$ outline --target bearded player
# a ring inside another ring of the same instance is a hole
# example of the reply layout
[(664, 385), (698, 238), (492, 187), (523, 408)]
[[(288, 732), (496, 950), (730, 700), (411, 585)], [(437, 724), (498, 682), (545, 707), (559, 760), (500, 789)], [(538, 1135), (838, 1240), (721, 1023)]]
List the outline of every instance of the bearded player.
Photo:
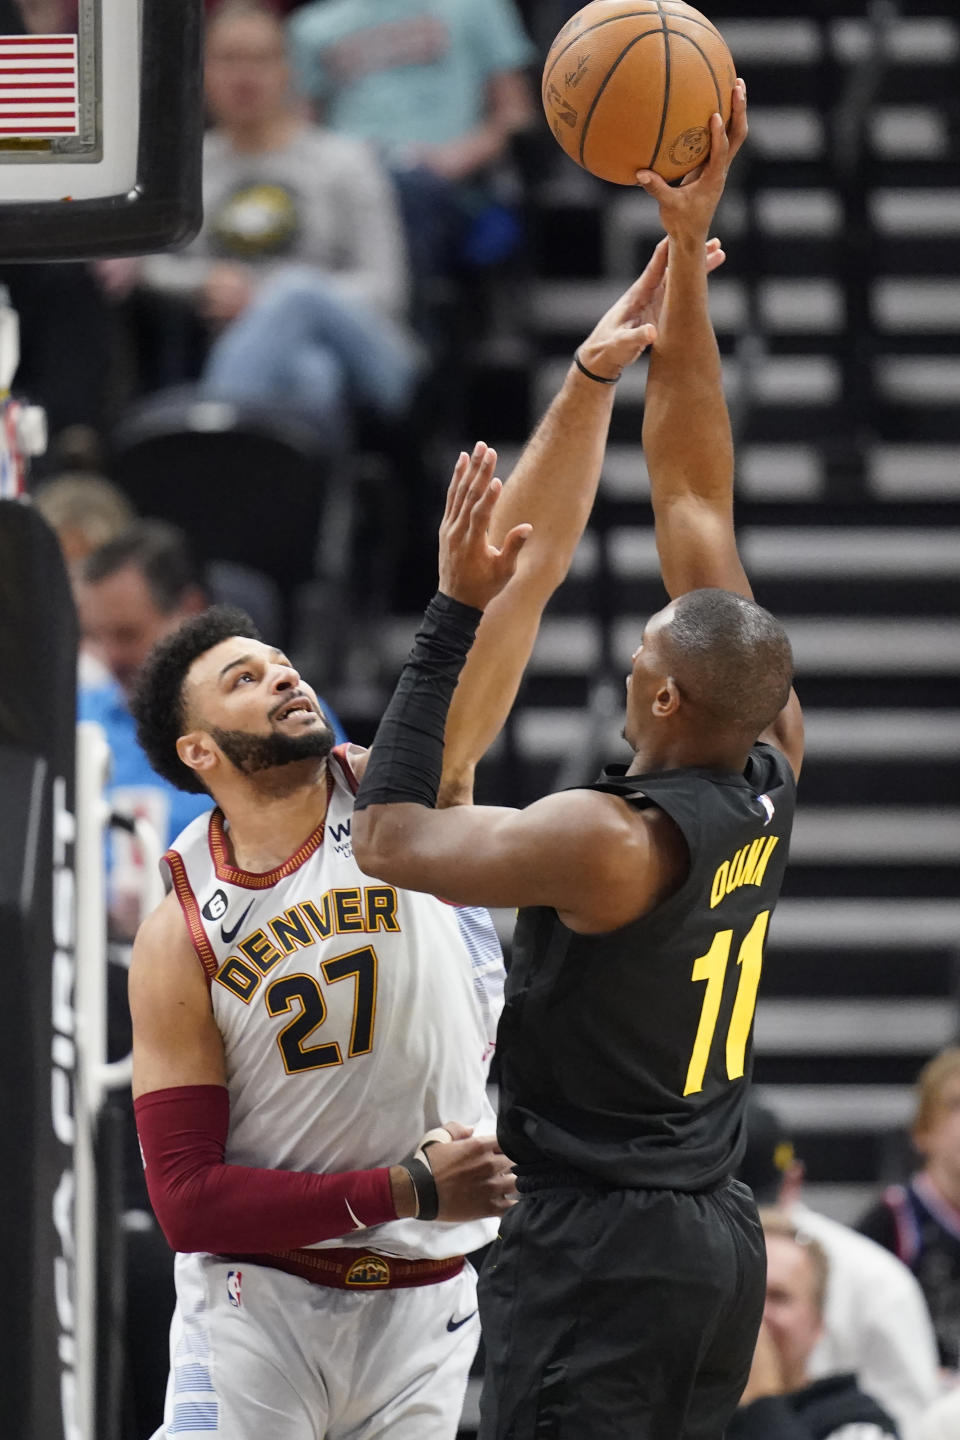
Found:
[[(502, 962), (488, 914), (369, 880), (357, 869), (351, 846), (353, 796), (366, 764), (366, 751), (336, 747), (314, 693), (282, 653), (258, 638), (244, 615), (219, 608), (194, 619), (165, 640), (148, 660), (134, 706), (142, 745), (156, 771), (187, 790), (208, 791), (217, 808), (188, 827), (166, 855), (172, 891), (138, 933), (130, 976), (136, 1113), (152, 1204), (176, 1256), (177, 1295), (163, 1436), (221, 1433), (233, 1440), (374, 1440), (443, 1440), (454, 1435), (478, 1332), (474, 1273), (462, 1257), (488, 1240), (514, 1198), (513, 1171), (496, 1143), (484, 1082), (502, 994)], [(547, 599), (562, 579), (593, 504), (613, 403), (613, 390), (588, 378), (632, 363), (653, 339), (668, 254), (661, 245), (642, 277), (596, 325), (499, 498), (489, 530), (511, 584), (489, 608), (448, 719), (441, 788), (445, 804), (470, 801), (474, 763), (491, 743), (511, 705)], [(458, 460), (454, 480), (492, 484), (496, 454), (482, 445)], [(724, 257), (711, 241), (710, 269)]]

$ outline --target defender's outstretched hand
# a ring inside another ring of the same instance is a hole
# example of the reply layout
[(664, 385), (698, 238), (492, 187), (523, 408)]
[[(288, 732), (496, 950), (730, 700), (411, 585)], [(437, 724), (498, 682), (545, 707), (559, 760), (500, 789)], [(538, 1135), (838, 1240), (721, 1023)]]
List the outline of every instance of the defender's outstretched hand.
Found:
[(507, 533), (500, 549), (490, 543), (487, 534), (491, 513), (502, 488), (502, 482), (494, 476), (497, 453), (479, 441), (470, 455), (461, 452), (448, 490), (444, 515), (440, 526), (439, 585), (441, 591), (452, 598), (482, 610), (505, 586), (515, 571), (521, 548), (532, 531), (532, 525), (525, 523), (517, 524)]
[(746, 88), (743, 80), (738, 80), (733, 92), (729, 132), (724, 129), (722, 118), (717, 112), (710, 119), (711, 148), (708, 160), (697, 170), (686, 177), (680, 186), (672, 186), (652, 171), (642, 170), (637, 172), (637, 183), (658, 201), (663, 226), (673, 240), (700, 241), (706, 237), (723, 190), (730, 164), (747, 137)]
[[(642, 274), (600, 319), (588, 338), (579, 347), (578, 354), (583, 365), (595, 375), (613, 380), (655, 342), (663, 301), (669, 257), (669, 237), (659, 242)], [(704, 247), (708, 274), (722, 265), (726, 257), (719, 240), (713, 237)]]

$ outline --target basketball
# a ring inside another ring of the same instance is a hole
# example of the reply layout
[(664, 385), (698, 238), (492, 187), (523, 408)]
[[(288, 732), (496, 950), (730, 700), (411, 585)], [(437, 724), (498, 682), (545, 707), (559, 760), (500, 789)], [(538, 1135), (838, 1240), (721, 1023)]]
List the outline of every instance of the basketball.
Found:
[(637, 169), (651, 169), (668, 181), (677, 180), (701, 163), (710, 151), (709, 117), (718, 111), (728, 124), (736, 72), (727, 44), (711, 21), (683, 0), (592, 0), (564, 25), (551, 45), (543, 70), (542, 99), (547, 119), (555, 138), (570, 158), (601, 179), (634, 187)]

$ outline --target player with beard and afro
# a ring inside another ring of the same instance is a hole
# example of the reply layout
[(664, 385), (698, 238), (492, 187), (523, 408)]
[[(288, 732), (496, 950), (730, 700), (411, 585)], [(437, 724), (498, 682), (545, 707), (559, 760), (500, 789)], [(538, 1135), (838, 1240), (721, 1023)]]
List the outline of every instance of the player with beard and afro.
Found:
[[(283, 653), (260, 638), (243, 613), (217, 608), (195, 618), (162, 641), (144, 667), (134, 706), (142, 745), (156, 771), (184, 789), (209, 792), (215, 808), (189, 825), (166, 854), (171, 891), (136, 936), (130, 976), (136, 1115), (152, 1204), (176, 1256), (177, 1305), (171, 1337), (171, 1375), (162, 1435), (217, 1428), (234, 1439), (315, 1440), (316, 1435), (447, 1440), (455, 1434), (478, 1330), (474, 1273), (463, 1257), (488, 1242), (515, 1195), (511, 1165), (498, 1147), (485, 1082), (502, 996), (502, 958), (488, 913), (367, 879), (352, 856), (353, 799), (370, 752), (336, 745), (314, 692)], [(643, 352), (655, 334), (667, 262), (663, 241), (639, 281), (597, 322), (504, 488), (494, 476), (497, 455), (481, 443), (457, 461), (450, 493), (465, 485), (483, 494), (472, 521), (487, 532), (507, 588), (488, 609), (449, 715), (440, 720), (443, 757), (435, 776), (443, 805), (470, 803), (474, 766), (497, 734), (515, 696), (547, 599), (563, 578), (593, 505), (613, 406), (613, 378)], [(714, 240), (707, 246), (707, 269), (725, 258)]]
[[(180, 759), (177, 741), (192, 727), (185, 708), (184, 679), (195, 661), (227, 640), (242, 636), (259, 650), (263, 641), (249, 614), (231, 605), (215, 605), (180, 626), (165, 643), (156, 645), (144, 666), (132, 702), (140, 743), (153, 760), (158, 773), (178, 788), (196, 794), (208, 793), (201, 772)], [(241, 774), (253, 774), (309, 759), (325, 761), (333, 746), (335, 733), (312, 695), (309, 703), (294, 704), (305, 697), (298, 692), (292, 697), (283, 692), (266, 714), (272, 728), (267, 735), (209, 724), (209, 734), (228, 762)], [(300, 733), (288, 733), (275, 721), (288, 710), (304, 717)]]

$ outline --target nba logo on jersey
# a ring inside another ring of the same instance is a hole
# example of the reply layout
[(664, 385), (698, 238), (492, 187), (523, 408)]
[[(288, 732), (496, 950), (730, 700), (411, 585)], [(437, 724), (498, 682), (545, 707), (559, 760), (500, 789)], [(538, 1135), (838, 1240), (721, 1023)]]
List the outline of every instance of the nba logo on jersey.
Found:
[(226, 1283), (227, 1293), (230, 1304), (235, 1308), (242, 1308), (241, 1288), (242, 1282), (242, 1272), (238, 1270), (231, 1270), (227, 1271)]
[(768, 794), (763, 794), (756, 797), (757, 801), (765, 811), (767, 818), (764, 823), (764, 829), (772, 821), (775, 811), (775, 807)]

